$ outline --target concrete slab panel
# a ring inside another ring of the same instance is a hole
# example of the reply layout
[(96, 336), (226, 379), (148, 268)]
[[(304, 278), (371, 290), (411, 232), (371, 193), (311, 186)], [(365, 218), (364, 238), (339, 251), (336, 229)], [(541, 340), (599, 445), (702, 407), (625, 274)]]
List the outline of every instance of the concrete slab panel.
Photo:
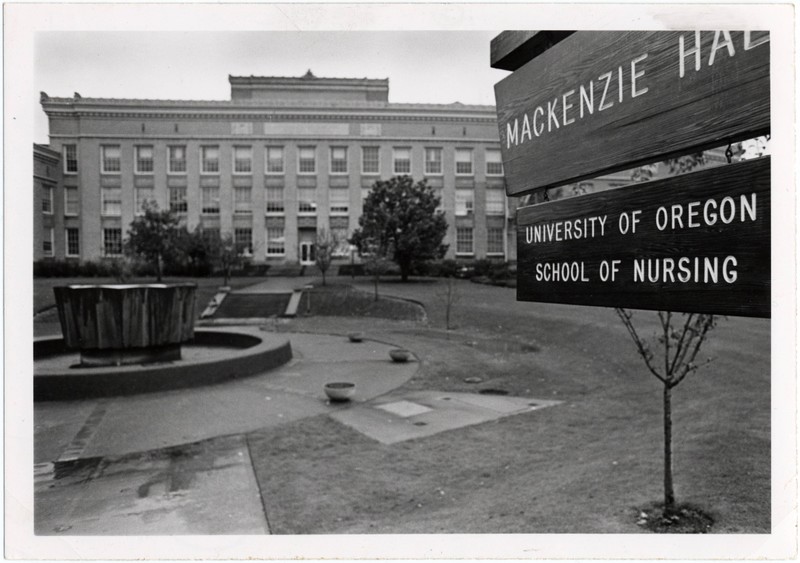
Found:
[(243, 437), (227, 437), (183, 448), (106, 460), (94, 466), (90, 475), (78, 483), (69, 479), (37, 482), (35, 500), (35, 532), (40, 535), (106, 535), (229, 534), (264, 534), (269, 532), (245, 441)]
[(376, 408), (381, 409), (401, 417), (406, 418), (430, 412), (432, 409), (416, 403), (404, 400), (377, 405)]
[[(446, 431), (491, 421), (507, 416), (529, 412), (545, 406), (552, 406), (560, 402), (516, 397), (481, 396), (475, 394), (417, 391), (404, 393), (395, 393), (330, 415), (338, 421), (384, 444), (392, 444), (402, 441), (427, 437)], [(415, 405), (422, 408), (415, 413), (406, 405)]]

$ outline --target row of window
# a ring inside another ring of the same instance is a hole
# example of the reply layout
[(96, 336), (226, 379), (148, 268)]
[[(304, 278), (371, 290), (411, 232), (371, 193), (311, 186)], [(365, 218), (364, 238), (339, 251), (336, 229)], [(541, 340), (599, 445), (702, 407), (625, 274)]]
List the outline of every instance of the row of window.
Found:
[[(106, 216), (120, 216), (122, 212), (122, 189), (118, 187), (102, 187), (101, 192), (101, 213)], [(349, 188), (330, 187), (329, 192), (329, 205), (331, 215), (348, 215), (350, 210), (350, 193)], [(252, 186), (234, 186), (233, 191), (233, 211), (237, 214), (253, 214)], [(220, 213), (220, 188), (216, 186), (202, 186), (201, 191), (201, 213), (207, 215), (216, 215)], [(283, 215), (285, 211), (284, 187), (266, 187), (265, 192), (266, 200), (265, 211), (267, 215)], [(317, 189), (313, 187), (297, 187), (298, 214), (315, 214), (317, 210)], [(475, 193), (474, 189), (455, 189), (455, 216), (468, 216), (474, 212)], [(505, 196), (502, 189), (485, 189), (486, 204), (486, 215), (505, 215)], [(169, 210), (179, 214), (188, 213), (187, 187), (169, 187)], [(145, 203), (155, 201), (155, 192), (153, 187), (134, 187), (135, 206), (137, 210), (142, 209)], [(77, 212), (77, 198), (67, 207)], [(362, 191), (362, 201), (368, 196), (369, 189), (365, 187)], [(70, 197), (77, 197), (77, 190), (70, 190)], [(52, 198), (50, 204), (42, 206), (52, 211)]]
[[(121, 147), (117, 145), (101, 145), (101, 172), (105, 174), (119, 174), (121, 170)], [(202, 174), (220, 174), (220, 147), (216, 145), (205, 145), (200, 147), (200, 170)], [(253, 146), (233, 146), (232, 153), (234, 174), (253, 174)], [(329, 151), (329, 170), (332, 175), (349, 174), (349, 146), (330, 146)], [(135, 145), (134, 170), (135, 174), (152, 174), (154, 170), (154, 147), (150, 145)], [(167, 146), (167, 170), (169, 174), (185, 174), (187, 170), (187, 154), (185, 145)], [(298, 146), (297, 174), (317, 174), (317, 146)], [(285, 174), (284, 146), (267, 146), (265, 150), (265, 173), (279, 175)], [(361, 151), (361, 174), (380, 174), (380, 151), (378, 146), (362, 146)], [(429, 175), (443, 175), (443, 147), (429, 147), (424, 149), (424, 174)], [(455, 173), (460, 176), (470, 176), (474, 175), (473, 148), (455, 148)], [(397, 175), (411, 174), (412, 147), (393, 147), (393, 173)], [(486, 148), (485, 153), (485, 175), (490, 176), (503, 176), (503, 168), (500, 150)], [(64, 173), (73, 174), (78, 172), (77, 147), (74, 143), (63, 146)]]
[[(285, 255), (285, 233), (283, 228), (267, 227), (266, 232), (266, 242), (265, 255), (273, 257)], [(117, 256), (122, 254), (123, 247), (122, 228), (105, 228), (103, 232), (103, 247), (105, 256)], [(487, 228), (486, 251), (488, 255), (501, 255), (505, 253), (504, 232), (502, 228)], [(456, 228), (456, 255), (470, 255), (474, 254), (473, 228), (460, 228)], [(234, 228), (234, 241), (244, 249), (245, 254), (250, 255), (254, 253), (252, 228)], [(79, 230), (75, 228), (67, 228), (66, 233), (66, 256), (80, 256)], [(348, 254), (349, 248), (347, 229), (332, 229), (331, 233), (339, 242), (334, 255), (339, 256), (344, 256)], [(45, 230), (43, 249), (45, 256), (53, 256), (53, 228)], [(219, 229), (204, 229), (203, 234), (210, 237), (219, 237)]]

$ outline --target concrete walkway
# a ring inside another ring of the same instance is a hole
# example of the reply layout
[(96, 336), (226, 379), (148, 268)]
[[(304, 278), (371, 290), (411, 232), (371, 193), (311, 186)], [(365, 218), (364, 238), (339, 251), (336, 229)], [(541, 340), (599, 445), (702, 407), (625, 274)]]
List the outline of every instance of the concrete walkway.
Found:
[(295, 357), (289, 364), (265, 374), (216, 385), (135, 396), (86, 401), (36, 403), (34, 407), (35, 523), (36, 534), (199, 534), (266, 533), (267, 527), (244, 436), (248, 432), (349, 407), (328, 402), (323, 390), (324, 383), (343, 380), (356, 383), (355, 405), (396, 389), (416, 373), (418, 362), (392, 363), (388, 354), (391, 345), (370, 341), (351, 343), (343, 336), (300, 334), (283, 334), (291, 339)]

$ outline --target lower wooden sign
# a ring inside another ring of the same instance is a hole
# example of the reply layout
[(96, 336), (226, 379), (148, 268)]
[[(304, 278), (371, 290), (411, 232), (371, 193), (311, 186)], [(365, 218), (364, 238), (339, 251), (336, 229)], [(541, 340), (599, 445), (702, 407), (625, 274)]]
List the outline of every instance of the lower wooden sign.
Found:
[(770, 157), (757, 159), (578, 197), (521, 208), (517, 212), (518, 277), (517, 300), (528, 301), (744, 316), (770, 317)]

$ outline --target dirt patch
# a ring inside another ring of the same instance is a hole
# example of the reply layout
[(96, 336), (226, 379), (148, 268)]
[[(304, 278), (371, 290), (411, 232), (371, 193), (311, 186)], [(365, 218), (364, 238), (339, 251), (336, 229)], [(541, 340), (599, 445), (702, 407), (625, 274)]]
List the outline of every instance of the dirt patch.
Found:
[(714, 522), (713, 518), (701, 509), (690, 504), (677, 505), (673, 510), (665, 511), (663, 504), (654, 504), (639, 509), (637, 525), (656, 533), (702, 534), (710, 532)]

